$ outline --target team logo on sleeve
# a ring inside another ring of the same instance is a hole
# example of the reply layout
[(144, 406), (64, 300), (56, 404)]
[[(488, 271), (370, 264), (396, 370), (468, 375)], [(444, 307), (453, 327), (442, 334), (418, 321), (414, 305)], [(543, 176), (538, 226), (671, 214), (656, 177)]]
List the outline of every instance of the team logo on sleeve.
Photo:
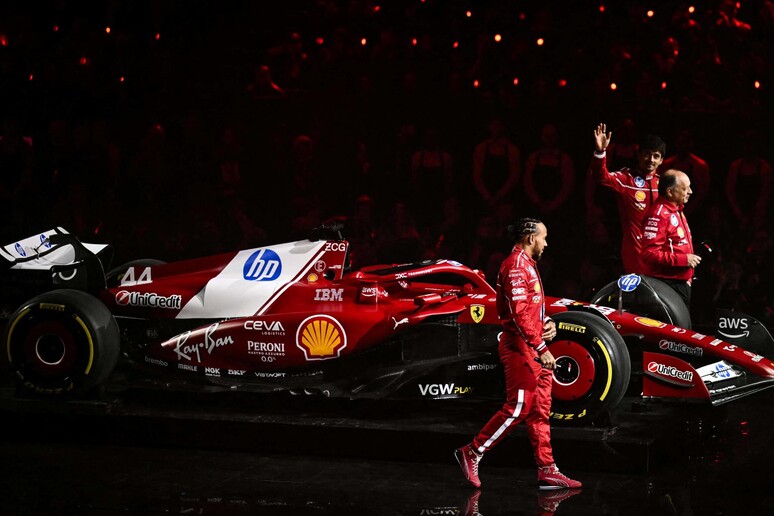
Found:
[[(639, 187), (643, 187), (645, 184), (645, 180), (641, 177), (637, 176), (634, 180), (636, 186)], [(644, 199), (644, 193), (642, 193), (642, 199), (637, 199), (640, 200)], [(640, 193), (642, 192), (638, 192), (638, 194)]]
[(677, 216), (673, 213), (670, 218), (670, 222), (672, 225), (672, 226), (676, 227), (680, 224), (679, 223)]
[(483, 319), (485, 311), (485, 306), (478, 304), (470, 305), (469, 309), (471, 317), (475, 323), (479, 323)]

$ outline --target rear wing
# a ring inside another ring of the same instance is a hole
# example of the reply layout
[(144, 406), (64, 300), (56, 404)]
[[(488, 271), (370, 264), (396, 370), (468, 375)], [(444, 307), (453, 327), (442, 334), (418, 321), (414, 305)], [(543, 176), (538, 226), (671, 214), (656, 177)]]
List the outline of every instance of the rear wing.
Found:
[(60, 226), (0, 247), (0, 308), (14, 307), (29, 298), (40, 293), (57, 288), (71, 288), (95, 293), (105, 288), (105, 269), (109, 267), (113, 254), (112, 245), (83, 243)]

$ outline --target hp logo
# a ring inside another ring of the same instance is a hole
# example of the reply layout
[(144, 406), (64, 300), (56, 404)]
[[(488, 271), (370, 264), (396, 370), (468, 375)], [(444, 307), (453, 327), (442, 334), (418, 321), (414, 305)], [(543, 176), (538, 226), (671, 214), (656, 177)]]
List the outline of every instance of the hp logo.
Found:
[(282, 270), (282, 265), (279, 256), (273, 251), (269, 249), (260, 249), (252, 254), (247, 260), (243, 268), (243, 276), (245, 280), (252, 281), (272, 281), (278, 278)]
[(631, 292), (635, 290), (639, 285), (641, 281), (641, 277), (636, 274), (630, 274), (622, 276), (618, 279), (617, 284), (622, 291), (627, 292)]

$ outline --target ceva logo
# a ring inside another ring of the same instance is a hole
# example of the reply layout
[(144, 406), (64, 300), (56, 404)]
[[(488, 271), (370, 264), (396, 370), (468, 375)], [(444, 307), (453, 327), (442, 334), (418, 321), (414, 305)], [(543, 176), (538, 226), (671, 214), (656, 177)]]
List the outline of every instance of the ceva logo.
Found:
[(282, 264), (278, 254), (270, 249), (260, 249), (255, 252), (247, 259), (243, 268), (243, 276), (245, 280), (252, 281), (272, 281), (277, 279), (282, 271)]

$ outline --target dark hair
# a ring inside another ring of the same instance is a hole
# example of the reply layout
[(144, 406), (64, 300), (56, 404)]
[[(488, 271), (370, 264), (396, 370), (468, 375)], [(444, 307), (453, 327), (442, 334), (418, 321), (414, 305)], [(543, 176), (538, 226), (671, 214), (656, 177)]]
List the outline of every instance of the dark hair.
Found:
[(667, 189), (672, 188), (676, 185), (677, 179), (677, 174), (671, 169), (660, 176), (658, 188), (659, 196), (666, 198)]
[(527, 236), (536, 234), (539, 232), (538, 225), (543, 223), (539, 220), (534, 218), (525, 217), (518, 220), (514, 224), (507, 226), (508, 233), (516, 243), (524, 240)]
[(664, 141), (658, 136), (650, 134), (646, 134), (639, 142), (638, 147), (639, 152), (650, 151), (657, 151), (661, 153), (662, 157), (666, 155), (666, 145)]

